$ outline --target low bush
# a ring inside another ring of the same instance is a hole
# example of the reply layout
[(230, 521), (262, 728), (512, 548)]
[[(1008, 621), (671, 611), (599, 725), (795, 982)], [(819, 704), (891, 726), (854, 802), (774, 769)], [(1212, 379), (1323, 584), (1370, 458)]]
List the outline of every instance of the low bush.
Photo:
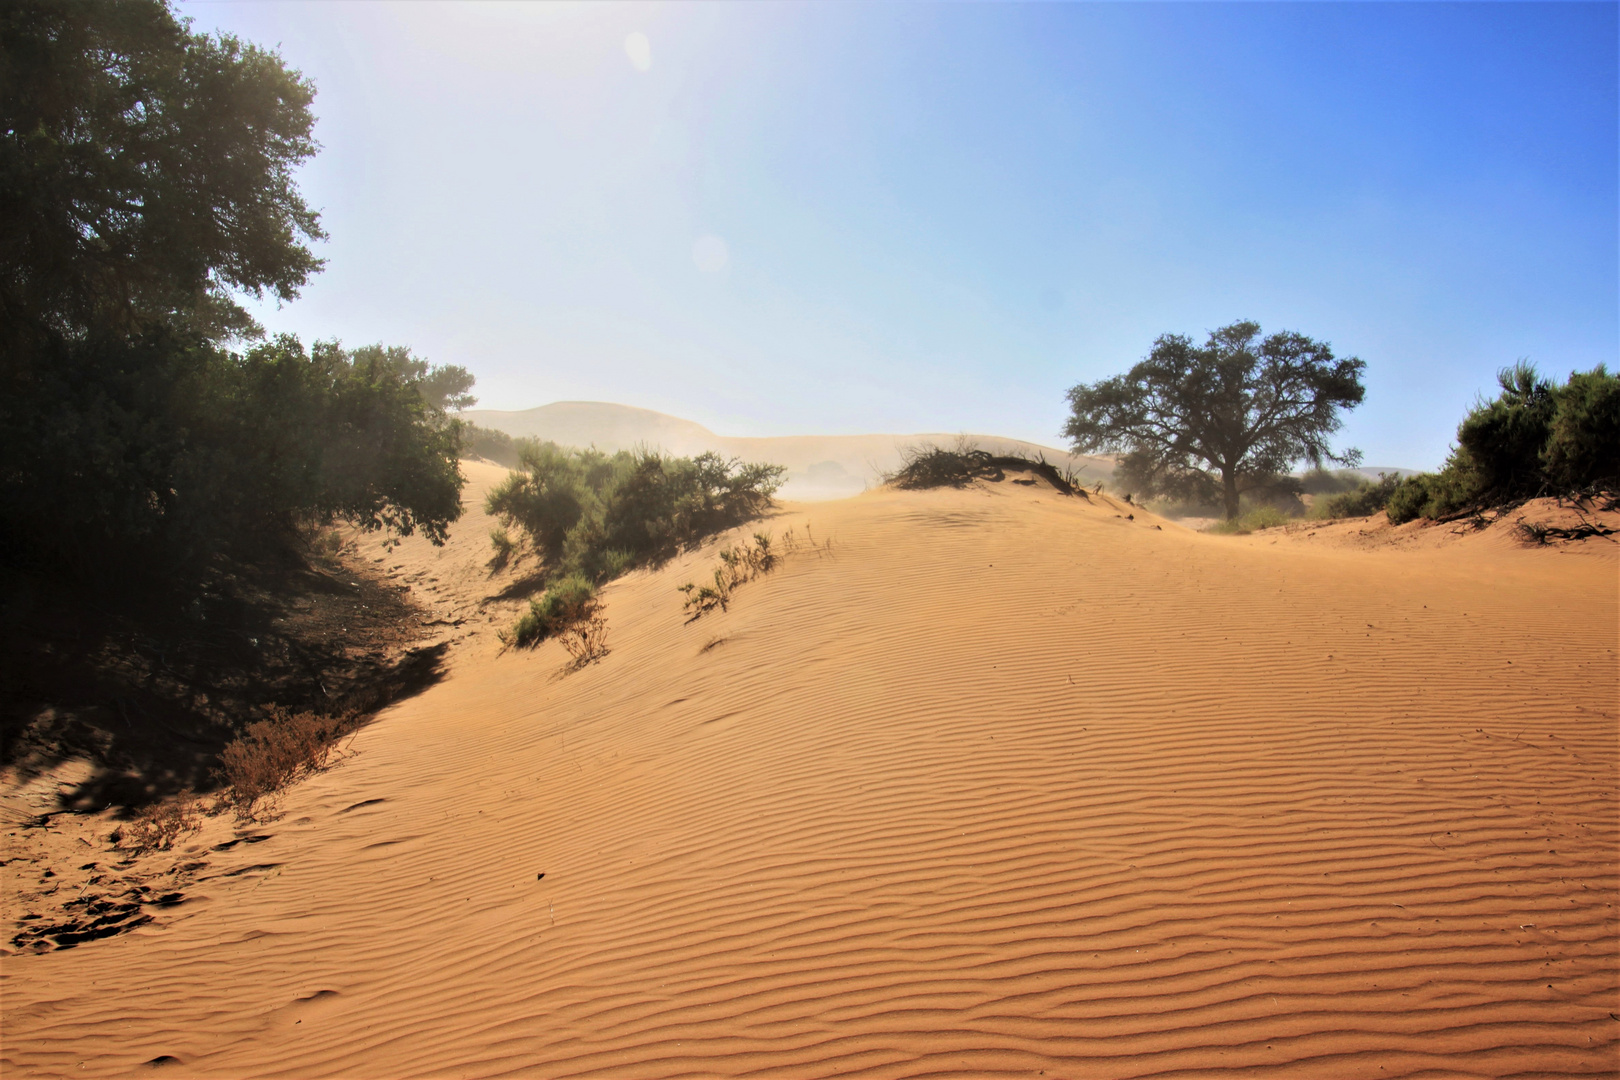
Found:
[(580, 575), (573, 574), (554, 582), (539, 599), (531, 600), (529, 610), (522, 615), (511, 631), (500, 636), (503, 643), (513, 647), (532, 647), (596, 616), (598, 608), (595, 585)]
[(117, 841), (121, 846), (137, 850), (169, 850), (180, 836), (200, 829), (202, 822), (191, 790), (183, 790), (173, 798), (152, 804), (138, 813), (130, 823), (120, 829)]
[(901, 467), (883, 476), (884, 481), (903, 489), (916, 490), (940, 487), (963, 487), (979, 479), (1000, 480), (1005, 473), (992, 462), (992, 455), (974, 446), (959, 444), (954, 450), (934, 446), (909, 447), (903, 450)]
[(1309, 517), (1316, 519), (1334, 519), (1352, 517), (1365, 517), (1385, 510), (1393, 494), (1400, 486), (1401, 480), (1398, 474), (1383, 473), (1375, 483), (1362, 478), (1359, 486), (1341, 490), (1337, 493), (1319, 497), (1310, 510)]
[(1294, 519), (1277, 507), (1269, 505), (1261, 505), (1236, 518), (1222, 521), (1211, 526), (1207, 531), (1215, 533), (1234, 535), (1246, 535), (1255, 531), (1285, 525)]
[[(553, 443), (528, 442), (521, 446), (519, 467), (488, 495), (486, 509), (502, 521), (502, 534), (512, 543), (508, 529), (519, 529), (542, 560), (550, 588), (503, 638), (511, 646), (530, 647), (572, 626), (582, 649), (592, 651), (582, 629), (595, 615), (594, 589), (640, 566), (653, 565), (701, 543), (706, 538), (759, 516), (768, 508), (787, 471), (782, 466), (743, 463), (710, 453), (681, 459), (645, 449), (608, 455), (596, 450), (567, 450)], [(577, 601), (589, 610), (569, 607)]]
[(514, 467), (518, 464), (524, 440), (514, 438), (504, 432), (479, 426), (468, 421), (459, 421), (461, 437), (462, 456), (481, 458), (508, 467)]
[(523, 446), (519, 468), (489, 494), (485, 508), (508, 528), (520, 528), (555, 576), (578, 575), (600, 584), (636, 567), (656, 563), (763, 513), (787, 472), (782, 466), (743, 463), (708, 453), (692, 458), (671, 457), (650, 450), (622, 451), (610, 456), (595, 450), (568, 450), (549, 442)]
[(1074, 470), (1062, 471), (1043, 460), (1014, 455), (993, 455), (962, 437), (951, 450), (927, 443), (902, 449), (902, 460), (899, 468), (882, 476), (884, 482), (906, 490), (918, 490), (941, 487), (961, 488), (981, 479), (995, 482), (1004, 479), (1006, 470), (1011, 469), (1035, 472), (1062, 492), (1088, 498), (1084, 490), (1078, 486), (1078, 477)]
[(562, 646), (573, 658), (575, 667), (581, 667), (607, 654), (606, 637), (606, 619), (598, 613), (568, 625), (557, 635)]
[(310, 712), (295, 713), (272, 707), (267, 719), (250, 724), (241, 736), (229, 743), (221, 753), (220, 776), (229, 787), (228, 800), (242, 817), (251, 816), (258, 803), (305, 774), (324, 768), (337, 741), (353, 730), (359, 717), (354, 713), (338, 717), (320, 716)]
[(497, 572), (505, 567), (511, 560), (516, 552), (516, 543), (511, 537), (507, 529), (503, 527), (496, 527), (489, 532), (493, 554), (489, 564), (491, 570)]

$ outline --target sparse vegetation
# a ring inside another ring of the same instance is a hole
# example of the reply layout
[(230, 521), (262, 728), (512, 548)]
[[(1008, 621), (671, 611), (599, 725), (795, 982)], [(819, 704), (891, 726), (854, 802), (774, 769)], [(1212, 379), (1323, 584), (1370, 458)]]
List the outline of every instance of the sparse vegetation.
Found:
[(360, 716), (352, 712), (338, 717), (321, 716), (311, 712), (294, 712), (272, 707), (268, 718), (248, 725), (242, 735), (227, 745), (221, 755), (220, 777), (228, 786), (225, 802), (234, 806), (239, 816), (252, 817), (262, 801), (304, 775), (325, 768), (337, 742), (356, 728)]
[[(712, 453), (681, 459), (646, 450), (608, 455), (596, 450), (568, 450), (551, 443), (527, 443), (521, 448), (520, 467), (489, 495), (486, 505), (506, 529), (517, 529), (541, 559), (552, 585), (505, 637), (512, 646), (529, 647), (572, 626), (585, 625), (596, 612), (570, 613), (567, 598), (579, 596), (640, 566), (652, 565), (699, 544), (703, 539), (757, 517), (768, 507), (786, 472), (781, 466), (728, 461)], [(561, 604), (562, 621), (552, 614), (554, 604)]]
[(719, 564), (712, 570), (712, 584), (700, 585), (690, 582), (677, 588), (686, 596), (683, 607), (690, 623), (715, 609), (727, 610), (736, 588), (771, 571), (787, 558), (803, 553), (821, 557), (833, 553), (832, 538), (816, 541), (811, 526), (807, 521), (803, 540), (792, 527), (785, 531), (779, 543), (774, 542), (769, 533), (754, 533), (752, 543), (725, 547), (718, 552)]
[(1486, 508), (1510, 505), (1543, 495), (1574, 495), (1620, 484), (1620, 377), (1610, 375), (1602, 364), (1588, 372), (1574, 372), (1562, 386), (1541, 376), (1531, 364), (1522, 362), (1497, 374), (1501, 392), (1494, 401), (1476, 403), (1458, 427), (1457, 445), (1440, 472), (1407, 477), (1391, 493), (1386, 512), (1396, 525), (1420, 517), (1439, 520), (1472, 514)]
[(119, 830), (118, 842), (121, 846), (137, 850), (169, 850), (180, 836), (201, 829), (202, 821), (194, 794), (187, 788), (172, 798), (153, 803), (136, 814), (132, 821)]
[(1078, 487), (1078, 476), (1074, 470), (1061, 471), (1043, 459), (1032, 459), (1015, 455), (992, 455), (966, 439), (959, 439), (955, 446), (949, 449), (929, 444), (906, 447), (902, 451), (902, 462), (898, 469), (883, 476), (884, 482), (910, 491), (940, 487), (963, 487), (977, 480), (1002, 481), (1008, 469), (1033, 472), (1041, 476), (1062, 493), (1086, 497), (1085, 489)]
[(1362, 478), (1357, 486), (1331, 494), (1320, 496), (1310, 509), (1308, 516), (1314, 519), (1332, 519), (1370, 516), (1386, 509), (1394, 493), (1401, 484), (1399, 474), (1383, 473), (1376, 482)]
[(540, 598), (530, 601), (529, 610), (522, 615), (511, 630), (501, 635), (501, 641), (511, 647), (531, 647), (572, 627), (587, 621), (596, 615), (599, 608), (595, 584), (578, 574), (571, 574), (553, 583)]
[(1253, 532), (1285, 525), (1296, 519), (1274, 506), (1261, 505), (1233, 519), (1227, 519), (1211, 526), (1207, 531), (1217, 533), (1233, 535), (1246, 535)]
[(686, 597), (682, 609), (690, 613), (689, 622), (718, 607), (723, 610), (728, 607), (733, 590), (742, 584), (770, 571), (776, 565), (777, 557), (771, 550), (772, 540), (768, 533), (755, 533), (752, 543), (741, 546), (729, 546), (717, 552), (720, 563), (713, 570), (712, 584), (699, 586), (694, 583), (684, 584), (678, 588)]
[(576, 667), (581, 667), (607, 654), (606, 637), (607, 623), (598, 610), (587, 618), (567, 624), (558, 635), (559, 642), (572, 657)]

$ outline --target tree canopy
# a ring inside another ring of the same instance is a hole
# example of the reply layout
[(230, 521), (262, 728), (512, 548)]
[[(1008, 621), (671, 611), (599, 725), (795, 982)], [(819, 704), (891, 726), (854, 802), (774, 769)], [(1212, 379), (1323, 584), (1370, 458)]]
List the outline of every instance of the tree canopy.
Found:
[(1161, 335), (1147, 357), (1124, 374), (1093, 384), (1075, 385), (1067, 394), (1072, 413), (1063, 430), (1078, 453), (1122, 453), (1117, 476), (1141, 492), (1221, 502), (1228, 518), (1237, 517), (1242, 492), (1274, 485), (1295, 462), (1359, 464), (1359, 451), (1332, 452), (1327, 439), (1341, 427), (1340, 411), (1360, 404), (1365, 394), (1360, 379), (1366, 363), (1354, 357), (1336, 358), (1330, 346), (1294, 332), (1281, 332), (1262, 338), (1259, 324), (1243, 320), (1211, 332), (1202, 347), (1183, 335)]
[(192, 34), (161, 0), (15, 0), (0, 9), (0, 302), (10, 335), (79, 337), (98, 330), (127, 332), (180, 323), (211, 338), (252, 328), (233, 291), (291, 300), (321, 264), (305, 243), (325, 236), (294, 183), (294, 169), (315, 153), (312, 85), (273, 53), (230, 37)]
[(32, 569), (105, 582), (181, 579), (208, 564), (205, 556), (287, 539), (300, 524), (340, 517), (365, 527), (424, 532), (437, 542), (459, 514), (458, 426), (445, 413), (471, 403), (472, 376), (462, 367), (430, 365), (403, 348), (314, 346), (283, 337), (237, 354), (226, 347), (263, 336), (238, 300), (245, 295), (291, 300), (322, 264), (308, 246), (325, 235), (295, 184), (295, 169), (315, 153), (312, 85), (274, 53), (231, 37), (194, 34), (163, 0), (15, 0), (0, 7), (0, 559)]

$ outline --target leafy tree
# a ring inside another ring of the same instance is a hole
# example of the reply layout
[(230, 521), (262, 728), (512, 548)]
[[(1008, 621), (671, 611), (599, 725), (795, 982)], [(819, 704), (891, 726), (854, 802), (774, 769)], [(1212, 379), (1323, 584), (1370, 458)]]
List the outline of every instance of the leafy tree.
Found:
[(1330, 346), (1294, 332), (1280, 332), (1261, 339), (1258, 324), (1244, 321), (1213, 331), (1201, 348), (1183, 335), (1158, 337), (1149, 356), (1125, 374), (1092, 385), (1078, 384), (1067, 393), (1072, 413), (1062, 432), (1080, 453), (1123, 453), (1117, 475), (1141, 492), (1213, 501), (1218, 494), (1229, 520), (1237, 517), (1241, 493), (1275, 485), (1291, 465), (1303, 459), (1319, 469), (1324, 461), (1353, 466), (1360, 461), (1359, 451), (1331, 452), (1327, 439), (1341, 427), (1340, 409), (1355, 408), (1365, 397), (1360, 378), (1366, 364), (1357, 358), (1336, 358)]
[(314, 153), (311, 85), (273, 53), (225, 36), (194, 35), (161, 0), (16, 0), (0, 6), (0, 554), (5, 563), (104, 582), (194, 579), (210, 555), (283, 540), (300, 522), (341, 516), (369, 528), (422, 531), (436, 541), (459, 514), (458, 427), (444, 413), (470, 403), (471, 376), (461, 367), (432, 367), (400, 348), (317, 346), (311, 353), (288, 337), (237, 355), (223, 346), (260, 333), (236, 299), (244, 294), (290, 300), (321, 264), (307, 246), (324, 235), (293, 181), (294, 169)]
[(53, 379), (52, 409), (19, 414), (5, 430), (7, 475), (0, 477), (0, 531), (11, 557), (83, 578), (117, 578), (138, 567), (179, 581), (192, 577), (214, 552), (246, 552), (288, 542), (301, 525), (340, 517), (370, 529), (386, 528), (405, 536), (419, 530), (437, 542), (460, 513), (459, 426), (426, 401), (420, 382), (370, 354), (356, 356), (328, 343), (307, 352), (294, 337), (280, 337), (239, 355), (155, 333), (127, 343), (98, 339), (73, 346), (71, 368), (82, 380)]
[(376, 364), (395, 372), (399, 378), (413, 383), (430, 409), (443, 413), (465, 409), (476, 403), (477, 398), (470, 393), (476, 379), (466, 368), (456, 365), (431, 365), (424, 359), (414, 356), (408, 346), (383, 346), (378, 344), (357, 348), (348, 355), (352, 363)]
[(311, 84), (272, 53), (228, 36), (192, 35), (161, 0), (13, 0), (0, 7), (0, 319), (8, 352), (17, 360), (17, 346), (53, 337), (75, 339), (97, 331), (137, 332), (159, 322), (214, 338), (253, 327), (232, 292), (291, 299), (321, 264), (304, 243), (325, 235), (292, 180), (295, 168), (315, 152)]

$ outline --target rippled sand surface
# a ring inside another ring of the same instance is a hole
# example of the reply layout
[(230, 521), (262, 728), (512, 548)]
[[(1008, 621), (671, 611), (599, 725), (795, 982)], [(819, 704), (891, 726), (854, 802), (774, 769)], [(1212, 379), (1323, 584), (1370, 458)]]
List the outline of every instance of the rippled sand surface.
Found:
[[(686, 623), (676, 585), (710, 573), (713, 547), (608, 588), (609, 656), (572, 673), (559, 646), (502, 655), (488, 631), (456, 646), (445, 681), (391, 708), (358, 737), (355, 757), (290, 792), (265, 841), (202, 853), (213, 868), (200, 894), (135, 934), (3, 963), (4, 1074), (122, 1077), (150, 1062), (164, 1075), (311, 1077), (1018, 1076), (1022, 1077), (1612, 1075), (1620, 1068), (1617, 938), (1617, 564), (1608, 552), (1530, 549), (1500, 541), (1377, 548), (1301, 536), (1206, 537), (1131, 508), (1005, 482), (963, 491), (892, 492), (785, 510), (765, 527), (833, 542), (739, 588), (729, 609)], [(401, 567), (472, 611), (486, 583), (481, 518), (470, 516), (461, 546), (400, 548)]]

